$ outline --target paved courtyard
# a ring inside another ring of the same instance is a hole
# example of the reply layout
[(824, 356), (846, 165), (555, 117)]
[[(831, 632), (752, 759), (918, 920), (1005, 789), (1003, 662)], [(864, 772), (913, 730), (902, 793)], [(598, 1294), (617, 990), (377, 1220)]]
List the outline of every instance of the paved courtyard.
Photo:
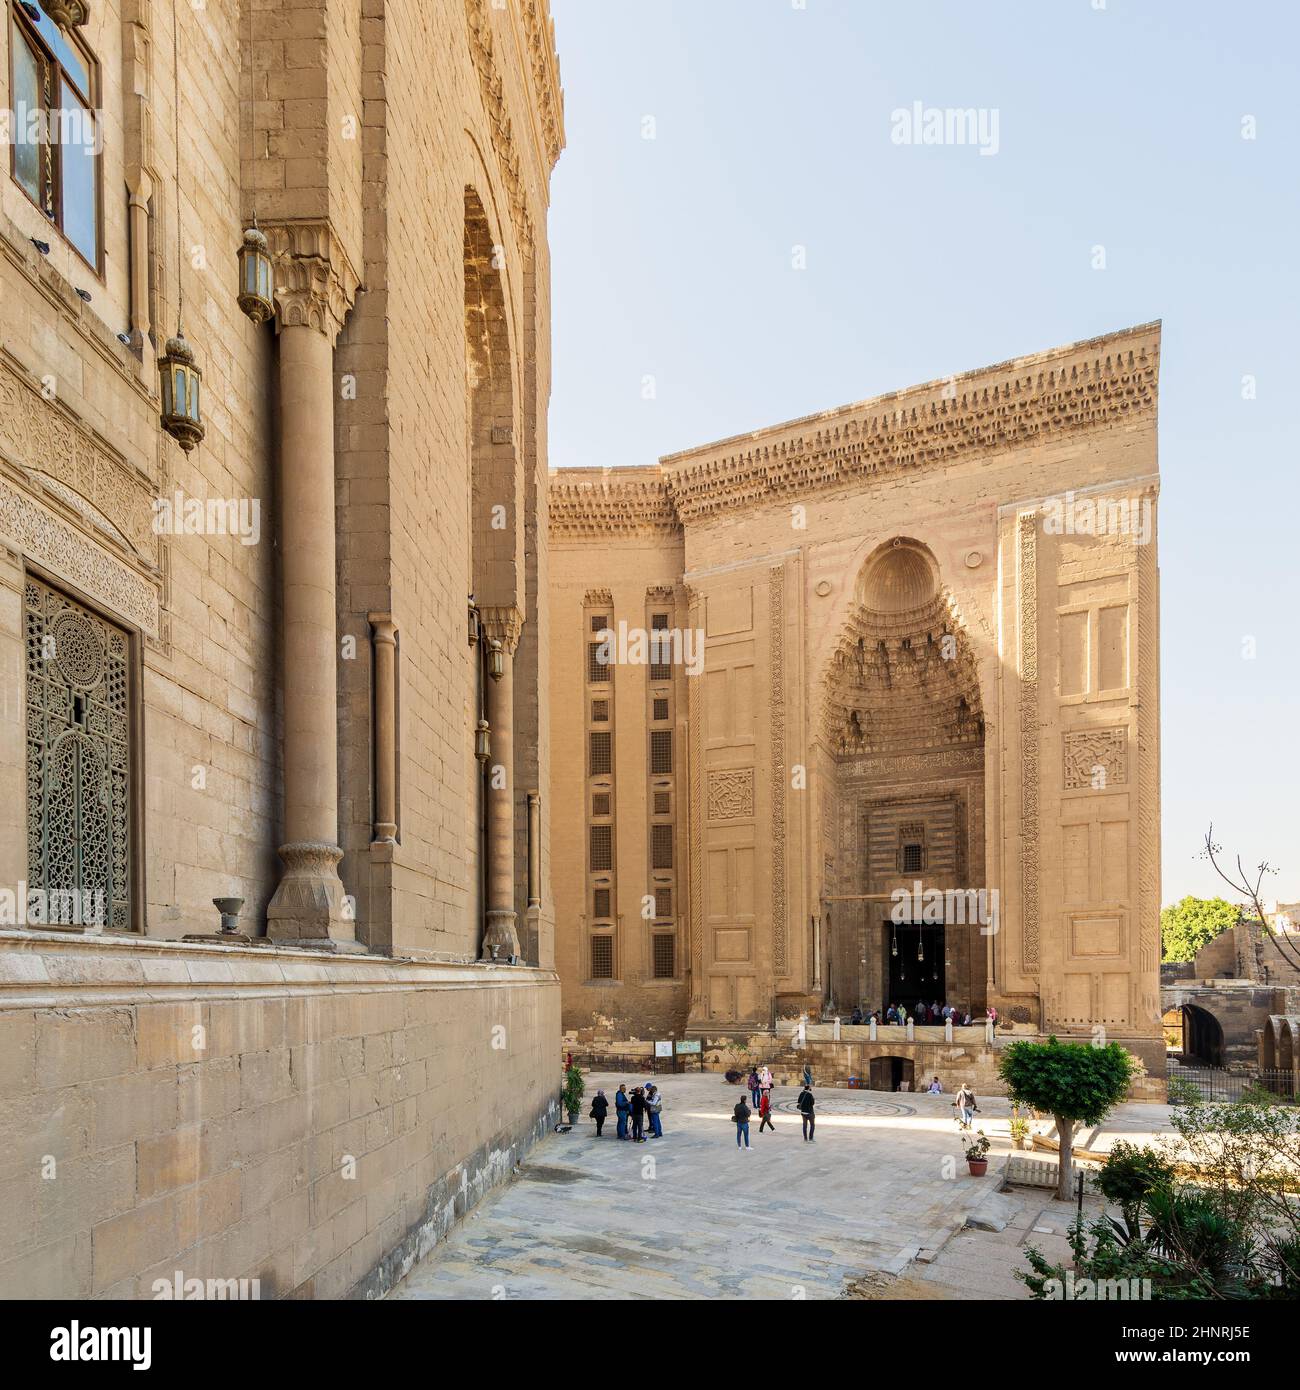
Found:
[[(995, 1142), (987, 1177), (968, 1175), (949, 1097), (830, 1089), (819, 1092), (816, 1143), (804, 1143), (794, 1102), (798, 1088), (777, 1088), (774, 1134), (751, 1123), (751, 1151), (737, 1150), (730, 1112), (742, 1092), (715, 1074), (658, 1077), (665, 1098), (664, 1137), (639, 1146), (615, 1140), (613, 1112), (599, 1141), (585, 1112), (597, 1086), (611, 1099), (620, 1081), (643, 1082), (646, 1077), (589, 1076), (583, 1119), (571, 1133), (550, 1135), (534, 1149), (514, 1180), (488, 1198), (391, 1293), (395, 1299), (829, 1298), (839, 1295), (847, 1281), (872, 1272), (938, 1280), (935, 1297), (1017, 1297), (1024, 1292), (1011, 1273), (1024, 1238), (1052, 1242), (1031, 1234), (1051, 1193), (997, 1193), (996, 1174), (1008, 1149), (1005, 1099), (981, 1100), (980, 1124)], [(978, 1231), (965, 1232), (946, 1258), (937, 1256), (971, 1216), (1006, 1223), (987, 1259), (979, 1258)], [(1161, 1126), (1165, 1107), (1131, 1106), (1119, 1126), (1134, 1133)], [(1063, 1212), (1050, 1223), (1058, 1240), (1070, 1216)]]

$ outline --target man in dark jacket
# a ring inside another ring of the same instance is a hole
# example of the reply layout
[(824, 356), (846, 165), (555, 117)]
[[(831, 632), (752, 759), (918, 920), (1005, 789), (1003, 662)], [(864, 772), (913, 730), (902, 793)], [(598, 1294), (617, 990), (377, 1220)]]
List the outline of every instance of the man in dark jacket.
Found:
[(644, 1092), (641, 1087), (635, 1087), (631, 1096), (631, 1108), (632, 1138), (633, 1142), (645, 1142), (644, 1129), (644, 1123), (646, 1108)]
[(595, 1131), (596, 1137), (601, 1137), (603, 1125), (608, 1112), (608, 1101), (603, 1090), (598, 1090), (591, 1106), (590, 1113), (595, 1122)]
[(628, 1122), (630, 1110), (630, 1102), (626, 1092), (626, 1084), (620, 1084), (615, 1099), (617, 1122), (617, 1138), (621, 1140), (628, 1140)]
[(815, 1119), (814, 1111), (815, 1103), (811, 1088), (805, 1085), (797, 1100), (797, 1106), (801, 1113), (803, 1128), (803, 1138), (807, 1141), (814, 1141)]
[(749, 1140), (749, 1121), (752, 1112), (742, 1096), (733, 1110), (733, 1120), (736, 1124), (737, 1140), (737, 1147), (744, 1147), (747, 1151), (750, 1147)]

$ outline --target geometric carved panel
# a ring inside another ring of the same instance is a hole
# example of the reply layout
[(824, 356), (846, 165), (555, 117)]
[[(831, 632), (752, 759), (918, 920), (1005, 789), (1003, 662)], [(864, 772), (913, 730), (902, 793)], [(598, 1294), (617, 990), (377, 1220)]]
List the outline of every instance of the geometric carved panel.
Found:
[(754, 813), (753, 786), (753, 769), (731, 769), (708, 772), (707, 792), (708, 796), (708, 819), (713, 821), (752, 817)]
[(1064, 736), (1064, 785), (1066, 789), (1079, 788), (1104, 789), (1127, 783), (1127, 728), (1117, 728), (1068, 731)]

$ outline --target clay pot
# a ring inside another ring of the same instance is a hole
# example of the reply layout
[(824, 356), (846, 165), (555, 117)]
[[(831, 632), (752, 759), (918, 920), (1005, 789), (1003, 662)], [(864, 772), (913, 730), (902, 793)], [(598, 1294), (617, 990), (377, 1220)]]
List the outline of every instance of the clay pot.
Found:
[(988, 1160), (986, 1159), (968, 1159), (968, 1165), (971, 1175), (977, 1177), (985, 1175), (988, 1165)]

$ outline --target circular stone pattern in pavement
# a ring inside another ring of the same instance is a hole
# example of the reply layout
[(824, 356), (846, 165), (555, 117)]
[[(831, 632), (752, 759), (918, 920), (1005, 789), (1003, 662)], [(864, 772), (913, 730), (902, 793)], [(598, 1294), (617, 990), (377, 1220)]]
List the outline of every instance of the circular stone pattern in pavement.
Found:
[[(915, 1109), (905, 1105), (880, 1101), (855, 1101), (839, 1097), (824, 1098), (817, 1095), (815, 1112), (816, 1116), (827, 1115), (842, 1115), (849, 1116), (868, 1115), (894, 1117), (910, 1116), (916, 1113)], [(796, 1100), (778, 1101), (775, 1108), (785, 1113), (799, 1114)]]

